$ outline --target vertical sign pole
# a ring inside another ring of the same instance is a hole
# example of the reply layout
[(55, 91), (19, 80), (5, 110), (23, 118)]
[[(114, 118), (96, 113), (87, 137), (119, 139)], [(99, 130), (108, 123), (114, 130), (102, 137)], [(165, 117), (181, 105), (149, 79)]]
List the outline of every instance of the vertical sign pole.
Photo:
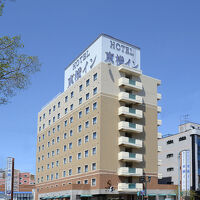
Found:
[(12, 158), (12, 176), (11, 189), (11, 200), (13, 200), (13, 195), (14, 181), (14, 158)]

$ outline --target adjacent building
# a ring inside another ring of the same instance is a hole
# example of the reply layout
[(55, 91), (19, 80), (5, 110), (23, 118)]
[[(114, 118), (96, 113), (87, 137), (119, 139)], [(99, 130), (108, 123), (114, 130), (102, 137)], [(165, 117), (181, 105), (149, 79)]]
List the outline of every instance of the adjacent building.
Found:
[[(158, 144), (162, 149), (158, 156), (159, 161), (162, 163), (159, 167), (159, 173), (162, 173), (162, 178), (159, 183), (172, 184), (178, 184), (178, 174), (180, 171), (180, 175), (181, 191), (186, 192), (193, 190), (198, 191), (200, 188), (200, 124), (193, 123), (189, 122), (190, 123), (181, 124), (179, 127), (179, 133), (172, 135), (168, 135), (158, 140)], [(178, 167), (178, 158), (180, 161), (180, 170)]]
[[(38, 115), (36, 178), (36, 199), (49, 199), (53, 198), (78, 199), (90, 198), (95, 199), (110, 199), (114, 198), (123, 199), (135, 199), (137, 193), (144, 190), (143, 185), (140, 180), (140, 176), (151, 176), (153, 181), (157, 184), (158, 172), (158, 148), (157, 139), (160, 135), (158, 129), (162, 122), (157, 117), (162, 108), (157, 105), (162, 96), (157, 89), (161, 82), (160, 80), (144, 75), (140, 67), (140, 50), (139, 48), (104, 34), (102, 34), (65, 69), (64, 91), (58, 95), (46, 105), (41, 110)], [(152, 196), (156, 196), (160, 190), (153, 189), (148, 191)], [(173, 187), (166, 189), (166, 195), (171, 194)]]

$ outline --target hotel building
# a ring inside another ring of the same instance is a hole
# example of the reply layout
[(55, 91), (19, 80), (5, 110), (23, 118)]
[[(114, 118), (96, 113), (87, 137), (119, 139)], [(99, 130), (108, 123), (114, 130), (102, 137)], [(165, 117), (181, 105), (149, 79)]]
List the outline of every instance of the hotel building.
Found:
[(67, 67), (65, 71), (65, 90), (42, 108), (38, 115), (37, 151), (36, 176), (36, 199), (49, 199), (53, 198), (78, 199), (90, 198), (95, 199), (134, 199), (139, 191), (143, 191), (144, 187), (140, 180), (140, 176), (150, 176), (157, 180), (158, 176), (158, 149), (157, 138), (162, 136), (158, 133), (158, 127), (161, 123), (157, 116), (161, 109), (158, 105), (158, 100), (161, 99), (161, 95), (156, 88), (160, 85), (161, 81), (143, 74), (140, 68), (140, 49), (127, 43), (106, 35), (102, 34)]

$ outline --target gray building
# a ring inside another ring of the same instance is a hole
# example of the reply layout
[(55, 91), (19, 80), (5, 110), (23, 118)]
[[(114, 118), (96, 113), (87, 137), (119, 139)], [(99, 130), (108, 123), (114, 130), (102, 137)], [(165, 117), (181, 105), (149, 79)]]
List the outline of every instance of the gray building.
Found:
[(158, 139), (158, 144), (162, 150), (158, 154), (158, 159), (160, 164), (158, 168), (159, 173), (162, 174), (162, 179), (160, 179), (160, 183), (167, 184), (178, 184), (178, 156), (180, 159), (180, 172), (181, 188), (183, 192), (185, 191), (194, 190), (198, 191), (200, 188), (200, 124), (193, 123), (189, 122), (191, 123), (186, 123), (179, 126), (179, 133), (172, 135), (167, 135), (162, 138)]

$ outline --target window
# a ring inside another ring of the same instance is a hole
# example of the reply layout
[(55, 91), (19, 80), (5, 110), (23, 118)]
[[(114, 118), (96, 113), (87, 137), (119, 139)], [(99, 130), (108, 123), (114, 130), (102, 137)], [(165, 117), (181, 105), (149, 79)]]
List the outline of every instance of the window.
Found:
[(56, 149), (56, 154), (59, 155), (59, 149)]
[[(43, 177), (41, 177), (41, 182), (43, 182)], [(26, 181), (25, 179), (24, 183), (28, 182)]]
[(80, 119), (82, 116), (82, 111), (80, 111), (78, 116), (79, 116)]
[(85, 113), (88, 114), (89, 112), (89, 108), (88, 106), (85, 110)]
[(70, 136), (73, 136), (73, 130), (70, 130)]
[(50, 119), (48, 124), (50, 125), (51, 124), (51, 120)]
[(63, 171), (63, 177), (66, 177), (66, 171)]
[(65, 96), (65, 102), (69, 101), (68, 100), (68, 96)]
[(71, 98), (73, 98), (74, 94), (73, 90), (71, 93)]
[(38, 151), (40, 152), (40, 147), (39, 145)]
[(47, 165), (47, 169), (49, 169), (50, 165), (48, 163)]
[(53, 117), (53, 122), (55, 122), (55, 117)]
[(70, 177), (72, 174), (72, 169), (70, 169), (68, 174), (69, 174)]
[(52, 150), (52, 156), (56, 155), (55, 154), (54, 150), (53, 152)]
[(93, 132), (92, 137), (94, 139), (98, 138), (97, 137), (97, 133), (95, 132)]
[(79, 125), (78, 128), (78, 132), (81, 132), (82, 130), (82, 125)]
[(41, 137), (38, 138), (39, 142), (41, 141)]
[(77, 184), (81, 184), (81, 181), (77, 181)]
[(58, 173), (56, 173), (56, 179), (58, 179)]
[(42, 160), (44, 160), (44, 155), (42, 155)]
[(60, 131), (60, 125), (57, 125), (57, 131)]
[(42, 145), (42, 150), (44, 150), (44, 145)]
[(65, 120), (65, 123), (64, 121), (65, 124), (65, 128), (67, 125), (67, 120)]
[(49, 179), (49, 175), (46, 176), (47, 182)]
[(79, 161), (81, 158), (81, 153), (80, 154), (79, 152), (77, 157)]
[(50, 147), (50, 142), (48, 142), (48, 147)]
[(77, 173), (81, 173), (81, 167), (78, 167), (77, 169)]
[(96, 179), (92, 179), (91, 184), (92, 186), (96, 186)]
[(56, 140), (52, 139), (52, 145), (54, 145), (55, 141)]
[(67, 114), (68, 110), (69, 109), (65, 108), (65, 114)]
[(169, 158), (173, 157), (173, 156), (172, 152), (171, 154), (167, 154), (166, 157)]
[(97, 80), (97, 73), (96, 73), (93, 75), (93, 79), (94, 81)]
[(51, 180), (53, 180), (53, 174), (51, 174)]
[(85, 152), (85, 158), (88, 157), (88, 153), (89, 154), (87, 149)]
[(60, 119), (60, 113), (58, 113), (57, 118)]
[(58, 108), (60, 108), (60, 102), (58, 102)]
[(73, 110), (73, 104), (70, 105), (70, 110)]
[(43, 129), (45, 129), (45, 124), (43, 124)]
[(54, 168), (54, 162), (52, 162), (51, 165), (52, 168)]
[(54, 112), (56, 108), (56, 107), (54, 104), (53, 109)]
[(69, 156), (69, 162), (72, 162), (72, 156)]
[(50, 157), (50, 153), (47, 153), (47, 157), (49, 158)]
[(79, 98), (79, 105), (82, 104), (82, 98), (83, 97)]
[(51, 134), (49, 130), (48, 132), (48, 136), (52, 135)]
[(89, 121), (86, 121), (85, 124), (85, 128), (88, 128), (89, 126)]
[(97, 122), (97, 117), (94, 117), (93, 120), (93, 124), (94, 126)]
[(41, 117), (40, 115), (39, 121), (41, 122)]
[(72, 149), (72, 143), (69, 143), (69, 149)]
[(81, 92), (83, 88), (82, 83), (79, 87), (79, 92)]
[(54, 127), (52, 132), (55, 133), (55, 129)]
[(43, 115), (43, 119), (45, 119), (45, 112)]
[(65, 145), (64, 144), (63, 151), (66, 151), (67, 150), (67, 146)]
[(182, 136), (184, 137), (180, 137), (179, 140), (180, 141), (186, 140), (186, 136)]
[(92, 148), (92, 154), (95, 155), (96, 153), (96, 147)]
[(59, 161), (56, 161), (56, 165), (58, 168), (59, 164)]
[(92, 163), (92, 170), (96, 170), (96, 163)]
[(66, 139), (67, 137), (67, 133), (64, 133), (64, 134), (63, 138)]
[(65, 164), (67, 163), (67, 159), (65, 157), (63, 160), (64, 165)]
[(89, 86), (90, 80), (88, 78), (86, 81), (86, 87)]
[(87, 93), (86, 96), (86, 100), (90, 99), (89, 98), (89, 93)]
[(93, 95), (96, 95), (97, 93), (97, 87), (93, 89)]
[(173, 142), (173, 140), (169, 140), (168, 139), (167, 144), (172, 144)]
[(85, 142), (86, 144), (89, 140), (88, 134), (86, 137), (85, 135)]
[(88, 184), (88, 180), (84, 180), (84, 184)]
[(80, 146), (82, 142), (81, 143), (81, 139), (78, 139), (78, 146)]
[(167, 172), (174, 171), (174, 168), (172, 167), (168, 168), (167, 167)]
[(41, 131), (41, 127), (39, 127), (39, 133)]
[(85, 165), (85, 172), (88, 172), (88, 165)]
[(70, 117), (70, 123), (74, 122), (73, 121), (73, 117), (74, 116)]
[(97, 102), (93, 103), (93, 110), (96, 110), (97, 108)]
[(49, 116), (51, 113), (51, 109), (49, 109)]

